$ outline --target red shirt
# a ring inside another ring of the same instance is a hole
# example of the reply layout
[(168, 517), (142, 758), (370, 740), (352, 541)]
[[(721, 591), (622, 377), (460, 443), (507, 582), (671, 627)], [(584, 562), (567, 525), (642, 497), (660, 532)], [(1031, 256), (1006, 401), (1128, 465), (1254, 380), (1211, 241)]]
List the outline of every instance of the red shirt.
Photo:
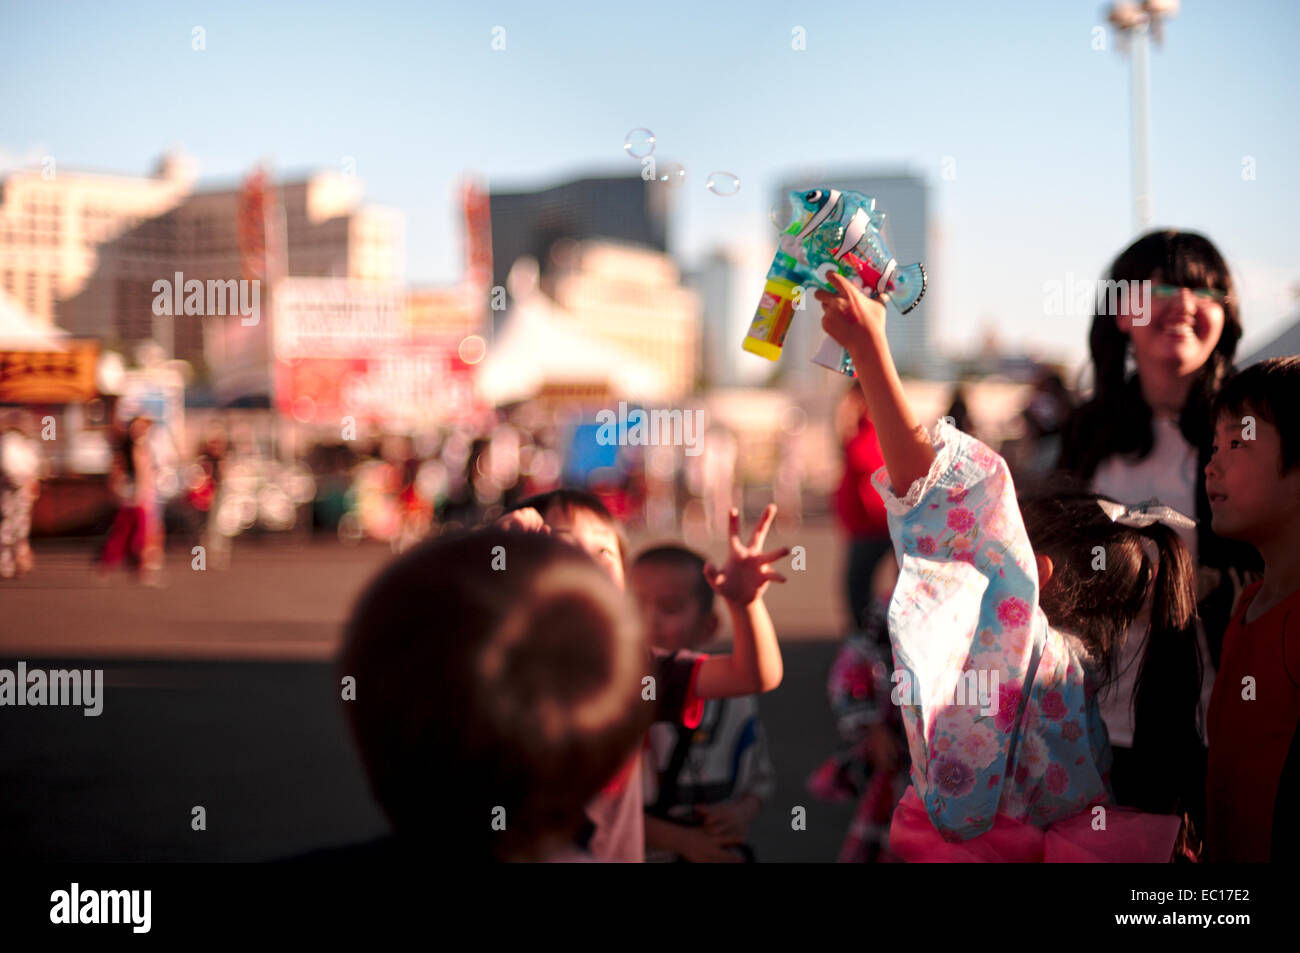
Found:
[[(1209, 755), (1207, 781), (1206, 857), (1210, 861), (1270, 861), (1274, 814), (1283, 768), (1300, 719), (1300, 589), (1256, 619), (1247, 623), (1245, 613), (1261, 584), (1246, 589), (1240, 609), (1225, 632), (1221, 661), (1208, 712)], [(1254, 678), (1254, 697), (1243, 699), (1246, 677)]]
[(883, 501), (871, 482), (871, 475), (885, 464), (873, 423), (865, 416), (859, 421), (859, 429), (846, 446), (845, 470), (834, 500), (838, 519), (851, 537), (887, 537), (889, 532), (886, 512)]

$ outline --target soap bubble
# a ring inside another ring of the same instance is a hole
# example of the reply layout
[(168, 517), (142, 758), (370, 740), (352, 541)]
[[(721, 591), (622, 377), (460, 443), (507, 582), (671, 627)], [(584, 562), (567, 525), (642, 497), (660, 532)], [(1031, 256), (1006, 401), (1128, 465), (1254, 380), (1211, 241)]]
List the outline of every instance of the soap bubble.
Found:
[(780, 427), (786, 434), (795, 435), (804, 430), (807, 422), (807, 414), (800, 406), (792, 405), (785, 408), (780, 415)]
[(728, 172), (713, 172), (709, 177), (706, 184), (708, 189), (715, 194), (724, 197), (734, 195), (740, 190), (740, 178)]
[(486, 352), (486, 342), (480, 335), (469, 335), (461, 341), (458, 348), (458, 355), (464, 363), (472, 365), (477, 364), (483, 360)]
[(686, 171), (681, 164), (675, 162), (671, 162), (661, 167), (661, 172), (659, 176), (659, 181), (673, 186), (679, 186), (684, 182), (686, 175)]
[(769, 210), (769, 220), (776, 229), (783, 232), (793, 220), (794, 210), (788, 194), (784, 194), (772, 204)]
[(656, 141), (653, 132), (645, 128), (637, 128), (630, 131), (625, 138), (624, 147), (627, 154), (638, 159), (647, 157), (653, 153)]

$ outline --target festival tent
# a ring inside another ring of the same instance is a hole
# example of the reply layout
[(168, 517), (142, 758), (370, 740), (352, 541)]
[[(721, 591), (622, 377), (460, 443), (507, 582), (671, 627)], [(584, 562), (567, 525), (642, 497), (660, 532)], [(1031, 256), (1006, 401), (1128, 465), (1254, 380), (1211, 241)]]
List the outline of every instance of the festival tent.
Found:
[(584, 336), (580, 325), (542, 292), (536, 291), (517, 300), (506, 316), (503, 329), (489, 344), (478, 377), (478, 395), (495, 405), (533, 398), (547, 385), (606, 383), (609, 393), (642, 401), (656, 401), (670, 397), (668, 383), (663, 372), (610, 344)]
[(1238, 368), (1244, 368), (1267, 358), (1290, 356), (1300, 354), (1300, 320), (1295, 320), (1285, 328), (1272, 340), (1245, 358), (1238, 362)]
[(60, 339), (67, 337), (67, 333), (57, 328), (43, 326), (32, 317), (25, 310), (12, 296), (0, 288), (0, 350), (19, 351), (59, 352), (66, 350)]

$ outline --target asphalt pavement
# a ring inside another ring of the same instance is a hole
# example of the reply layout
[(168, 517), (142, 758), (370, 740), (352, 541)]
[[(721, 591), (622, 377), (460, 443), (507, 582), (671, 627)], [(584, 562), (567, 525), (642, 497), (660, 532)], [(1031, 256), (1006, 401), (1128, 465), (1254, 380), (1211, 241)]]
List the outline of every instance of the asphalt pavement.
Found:
[[(100, 861), (254, 861), (293, 856), (313, 849), (369, 839), (385, 830), (345, 727), (333, 661), (344, 620), (358, 592), (392, 554), (378, 543), (351, 548), (332, 541), (298, 544), (272, 539), (237, 541), (229, 569), (194, 571), (187, 551), (170, 552), (161, 588), (141, 587), (124, 575), (98, 586), (91, 577), (87, 545), (63, 542), (38, 545), (35, 572), (0, 586), (0, 667), (103, 669), (105, 685), (102, 715), (87, 718), (79, 708), (0, 707), (0, 841), (10, 859)], [(772, 544), (805, 546), (808, 568), (771, 590), (768, 600), (783, 644), (784, 684), (759, 700), (778, 779), (777, 794), (752, 830), (755, 853), (763, 861), (833, 861), (852, 813), (852, 805), (815, 803), (804, 790), (804, 780), (837, 743), (825, 693), (826, 675), (838, 643), (840, 551), (830, 527), (774, 530)], [(792, 830), (791, 813), (796, 806), (806, 809), (807, 830)], [(203, 808), (206, 830), (193, 829), (196, 807)], [(721, 553), (721, 541), (697, 541), (713, 555)]]

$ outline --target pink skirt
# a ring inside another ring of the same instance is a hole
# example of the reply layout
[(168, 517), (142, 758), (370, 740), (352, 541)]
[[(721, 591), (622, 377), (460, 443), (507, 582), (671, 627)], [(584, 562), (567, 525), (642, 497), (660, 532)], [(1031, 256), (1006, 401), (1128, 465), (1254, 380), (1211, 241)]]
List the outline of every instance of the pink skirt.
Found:
[(894, 812), (890, 832), (890, 850), (907, 862), (1013, 862), (1086, 863), (1097, 862), (1170, 863), (1181, 824), (1179, 817), (1150, 814), (1114, 805), (1105, 805), (1105, 830), (1094, 830), (1092, 808), (1042, 828), (998, 814), (991, 830), (968, 840), (948, 841), (935, 829), (914, 787), (910, 785)]

